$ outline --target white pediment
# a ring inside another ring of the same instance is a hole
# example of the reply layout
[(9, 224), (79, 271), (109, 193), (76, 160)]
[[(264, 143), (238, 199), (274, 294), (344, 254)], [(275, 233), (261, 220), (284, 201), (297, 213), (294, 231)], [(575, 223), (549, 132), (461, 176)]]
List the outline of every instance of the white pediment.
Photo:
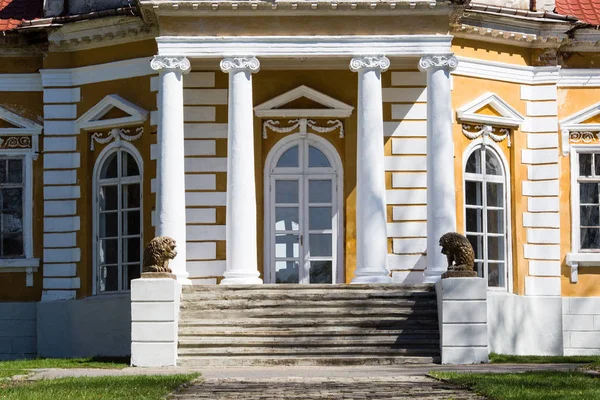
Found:
[(8, 123), (11, 127), (0, 128), (0, 135), (39, 135), (42, 130), (42, 126), (30, 120), (20, 116), (4, 108), (0, 107), (0, 119)]
[(562, 130), (575, 131), (600, 131), (600, 102), (595, 104), (559, 122)]
[[(515, 128), (519, 127), (524, 122), (524, 117), (504, 100), (494, 93), (489, 92), (464, 105), (457, 110), (457, 118), (459, 122), (466, 123), (478, 124), (496, 126), (503, 126)], [(482, 110), (487, 110), (487, 113)]]
[[(77, 121), (78, 127), (85, 130), (109, 129), (134, 125), (143, 123), (148, 118), (148, 111), (147, 111), (115, 94), (108, 95), (80, 117)], [(119, 110), (128, 116), (106, 119), (102, 119), (113, 109)]]
[[(280, 95), (255, 107), (254, 110), (257, 117), (276, 118), (345, 118), (350, 116), (355, 108), (309, 87), (303, 85)], [(321, 108), (284, 108), (285, 105), (303, 98), (305, 98), (322, 106)]]

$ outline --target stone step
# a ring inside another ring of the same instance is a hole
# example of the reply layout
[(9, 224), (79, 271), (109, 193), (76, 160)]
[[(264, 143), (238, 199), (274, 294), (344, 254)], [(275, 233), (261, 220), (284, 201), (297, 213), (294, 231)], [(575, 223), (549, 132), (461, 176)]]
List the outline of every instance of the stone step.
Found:
[(261, 356), (230, 356), (224, 357), (190, 356), (178, 356), (177, 365), (183, 367), (222, 367), (245, 366), (334, 366), (385, 365), (410, 365), (439, 363), (439, 356), (377, 356), (345, 355), (335, 355), (319, 356), (315, 355), (307, 357), (305, 356), (284, 356), (272, 355), (267, 357)]
[(315, 328), (340, 326), (341, 327), (353, 326), (358, 327), (383, 329), (390, 328), (398, 328), (402, 329), (412, 327), (429, 327), (438, 328), (437, 316), (427, 316), (427, 317), (408, 315), (393, 317), (388, 316), (375, 318), (368, 317), (328, 318), (288, 318), (284, 317), (278, 318), (248, 318), (230, 319), (196, 318), (189, 318), (188, 314), (183, 314), (180, 320), (179, 327), (191, 326), (202, 327), (238, 327), (249, 328), (264, 327), (268, 329), (275, 327), (310, 327)]
[(259, 309), (237, 310), (210, 310), (188, 309), (184, 310), (181, 314), (181, 320), (186, 320), (198, 318), (226, 319), (235, 318), (263, 318), (267, 317), (274, 318), (320, 318), (324, 319), (328, 318), (375, 317), (388, 317), (403, 316), (434, 317), (438, 314), (436, 309), (393, 308), (375, 307), (364, 309), (360, 309), (336, 307), (302, 308), (296, 308), (288, 307), (284, 309)]
[(243, 300), (247, 299), (264, 300), (302, 300), (306, 301), (317, 300), (358, 300), (381, 299), (405, 299), (410, 300), (431, 299), (435, 300), (436, 296), (434, 292), (397, 290), (393, 291), (381, 291), (381, 292), (370, 290), (366, 291), (338, 290), (286, 290), (279, 289), (275, 290), (246, 290), (232, 291), (218, 289), (214, 291), (205, 291), (183, 292), (183, 300), (197, 300), (201, 301), (214, 300)]
[(269, 355), (290, 356), (312, 355), (325, 356), (352, 355), (378, 355), (382, 356), (399, 355), (424, 356), (434, 357), (439, 355), (439, 345), (437, 344), (421, 344), (407, 348), (406, 346), (401, 345), (345, 346), (286, 346), (282, 347), (266, 346), (237, 346), (187, 347), (183, 346), (178, 348), (178, 356), (239, 356), (246, 355), (265, 356)]
[(187, 347), (217, 347), (221, 346), (236, 347), (258, 347), (262, 346), (283, 348), (310, 347), (337, 346), (337, 347), (378, 346), (390, 348), (409, 348), (432, 344), (435, 345), (440, 342), (437, 334), (430, 337), (423, 335), (388, 335), (384, 336), (380, 335), (372, 336), (368, 335), (334, 336), (323, 336), (319, 337), (311, 336), (282, 336), (260, 337), (233, 336), (217, 337), (213, 336), (209, 337), (201, 336), (192, 337), (180, 336), (178, 341), (180, 350)]
[(313, 298), (315, 299), (287, 299), (269, 300), (252, 298), (244, 299), (237, 299), (201, 300), (184, 298), (181, 304), (181, 310), (206, 310), (249, 309), (258, 308), (263, 309), (305, 308), (349, 308), (362, 309), (378, 307), (406, 308), (423, 309), (437, 309), (437, 301), (434, 299), (421, 299), (417, 300), (397, 299), (352, 299), (336, 300)]
[(406, 328), (391, 328), (387, 327), (371, 328), (367, 328), (360, 326), (322, 326), (317, 329), (313, 326), (305, 327), (307, 326), (291, 327), (287, 326), (279, 327), (262, 326), (250, 327), (231, 326), (227, 327), (215, 326), (204, 326), (184, 325), (179, 327), (179, 336), (198, 336), (211, 337), (215, 336), (260, 337), (304, 336), (309, 337), (329, 336), (336, 335), (342, 336), (361, 335), (394, 335), (398, 336), (403, 335), (414, 335), (416, 334), (428, 337), (439, 337), (439, 333), (437, 325), (432, 324), (431, 329), (427, 329), (421, 326), (414, 326)]
[(389, 291), (422, 292), (430, 292), (435, 293), (434, 284), (312, 284), (308, 285), (292, 284), (263, 284), (259, 285), (199, 285), (183, 286), (183, 293), (199, 292), (206, 291), (210, 292), (227, 291), (231, 292), (276, 291), (316, 291), (320, 290), (329, 292), (334, 291), (350, 291), (354, 292), (367, 291), (378, 293)]

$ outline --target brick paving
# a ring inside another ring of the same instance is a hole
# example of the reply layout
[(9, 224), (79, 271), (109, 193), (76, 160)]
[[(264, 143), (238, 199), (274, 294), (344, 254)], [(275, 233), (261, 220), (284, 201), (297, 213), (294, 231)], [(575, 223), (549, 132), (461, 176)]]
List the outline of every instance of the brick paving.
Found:
[(305, 377), (273, 378), (211, 378), (196, 383), (184, 390), (170, 397), (174, 400), (195, 400), (204, 399), (219, 400), (294, 399), (396, 399), (401, 400), (425, 399), (479, 400), (483, 398), (471, 392), (422, 376), (399, 376), (391, 378), (371, 378), (367, 377), (353, 378), (309, 378)]

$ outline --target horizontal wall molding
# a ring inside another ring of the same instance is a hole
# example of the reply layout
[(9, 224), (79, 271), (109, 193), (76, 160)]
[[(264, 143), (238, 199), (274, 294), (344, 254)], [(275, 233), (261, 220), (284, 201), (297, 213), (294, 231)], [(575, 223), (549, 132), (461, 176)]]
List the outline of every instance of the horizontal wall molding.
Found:
[(189, 173), (190, 172), (227, 172), (227, 157), (218, 157), (210, 158), (206, 157), (204, 158), (186, 158), (184, 164), (185, 162), (185, 171)]
[(54, 232), (63, 232), (78, 231), (80, 228), (80, 216), (73, 216), (71, 217), (44, 217), (44, 231), (49, 233)]
[(392, 187), (396, 189), (397, 188), (427, 188), (427, 176), (425, 172), (405, 173), (400, 172), (392, 173)]
[(427, 189), (394, 189), (392, 190), (386, 190), (386, 203), (395, 205), (400, 204), (427, 204)]
[(557, 100), (557, 89), (555, 85), (537, 86), (521, 85), (521, 99), (524, 100), (542, 101), (545, 100)]
[(457, 56), (459, 61), (458, 66), (452, 73), (454, 75), (463, 76), (515, 83), (528, 84), (556, 84), (559, 79), (559, 67), (533, 67), (479, 59)]
[(396, 222), (392, 223), (387, 223), (387, 235), (389, 238), (414, 237), (427, 237), (427, 226), (426, 222)]
[(216, 208), (186, 208), (186, 223), (191, 224), (212, 223), (216, 222)]
[(425, 138), (392, 138), (392, 155), (402, 155), (404, 154), (409, 155), (425, 155), (427, 148), (426, 149), (427, 142)]
[(185, 139), (198, 139), (227, 138), (228, 132), (228, 128), (227, 123), (184, 123), (184, 131)]
[(186, 202), (186, 206), (226, 206), (226, 192), (186, 192), (185, 197)]
[(216, 118), (216, 108), (213, 106), (184, 106), (184, 118), (185, 122), (214, 122)]
[(187, 241), (203, 241), (226, 240), (225, 225), (187, 225), (186, 229), (187, 237)]
[(560, 213), (523, 213), (523, 226), (537, 228), (535, 227), (544, 228), (560, 228)]
[(72, 215), (77, 214), (76, 200), (57, 200), (53, 201), (44, 201), (44, 216)]
[(26, 73), (24, 74), (0, 74), (0, 92), (39, 92), (43, 91), (41, 75), (38, 73)]
[(44, 103), (75, 103), (79, 102), (81, 97), (80, 88), (62, 88), (60, 89), (45, 89), (43, 93), (43, 99)]
[(390, 122), (384, 121), (384, 136), (389, 137), (389, 136), (396, 137), (426, 137), (427, 133), (427, 125), (426, 121), (412, 121)]
[(427, 246), (427, 238), (403, 238), (401, 239), (393, 239), (393, 252), (396, 254), (425, 253)]
[(544, 150), (526, 150), (524, 148), (521, 152), (522, 156), (522, 164), (541, 164), (558, 163), (558, 149)]
[(186, 242), (186, 252), (187, 260), (211, 260), (216, 258), (216, 242)]
[(44, 87), (62, 87), (77, 86), (108, 81), (131, 78), (149, 75), (155, 75), (158, 73), (150, 67), (151, 57), (139, 58), (81, 67), (66, 69), (44, 69), (40, 70), (42, 82)]
[(395, 221), (423, 221), (427, 219), (427, 209), (426, 205), (408, 205), (406, 206), (396, 206), (392, 207), (392, 219)]
[(529, 275), (536, 276), (561, 277), (561, 266), (559, 261), (547, 261), (529, 260)]
[(558, 196), (559, 192), (559, 184), (558, 180), (545, 180), (541, 181), (522, 181), (522, 191), (524, 196)]
[(395, 120), (427, 120), (427, 104), (423, 103), (414, 103), (412, 104), (391, 104), (391, 118)]
[(385, 170), (388, 171), (426, 171), (427, 164), (425, 156), (385, 156), (384, 160)]
[(559, 211), (559, 199), (556, 197), (540, 197), (536, 198), (527, 198), (528, 204), (528, 212), (546, 212)]

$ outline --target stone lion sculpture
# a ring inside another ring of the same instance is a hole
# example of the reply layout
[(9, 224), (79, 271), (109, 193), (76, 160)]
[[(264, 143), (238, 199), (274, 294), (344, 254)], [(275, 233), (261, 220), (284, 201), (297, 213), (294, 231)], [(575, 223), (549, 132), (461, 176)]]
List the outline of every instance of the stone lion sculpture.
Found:
[(474, 251), (472, 245), (466, 237), (456, 232), (449, 232), (440, 237), (439, 244), (442, 248), (441, 253), (447, 256), (448, 264), (448, 272), (441, 276), (443, 277), (458, 276), (468, 277), (466, 276), (476, 276), (476, 272), (474, 270)]
[(177, 255), (175, 239), (165, 236), (156, 237), (151, 240), (145, 249), (143, 257), (143, 272), (160, 273), (170, 273), (172, 272), (168, 265), (170, 260), (174, 258)]

